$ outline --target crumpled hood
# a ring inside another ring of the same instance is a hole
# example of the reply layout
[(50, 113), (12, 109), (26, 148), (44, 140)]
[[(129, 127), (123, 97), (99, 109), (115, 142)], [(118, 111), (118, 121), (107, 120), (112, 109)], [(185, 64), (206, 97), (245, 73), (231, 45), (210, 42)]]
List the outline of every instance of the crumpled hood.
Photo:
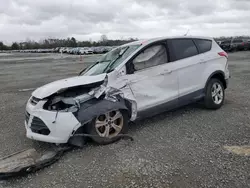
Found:
[(57, 92), (62, 89), (66, 89), (71, 87), (87, 85), (88, 84), (99, 82), (104, 80), (107, 74), (105, 73), (103, 74), (92, 76), (78, 76), (60, 80), (52, 82), (36, 89), (31, 95), (35, 97), (41, 99), (45, 98)]

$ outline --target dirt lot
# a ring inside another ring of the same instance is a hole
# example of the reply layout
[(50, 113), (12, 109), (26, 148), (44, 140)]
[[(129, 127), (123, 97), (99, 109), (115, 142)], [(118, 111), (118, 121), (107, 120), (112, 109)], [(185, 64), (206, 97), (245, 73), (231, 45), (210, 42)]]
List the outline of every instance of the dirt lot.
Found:
[[(129, 134), (135, 138), (134, 142), (123, 140), (111, 145), (101, 146), (90, 143), (83, 148), (66, 154), (59, 162), (47, 168), (29, 176), (0, 182), (0, 187), (18, 188), (22, 187), (29, 188), (53, 187), (57, 188), (70, 187), (116, 187), (171, 187), (189, 188), (212, 187), (243, 188), (250, 187), (250, 156), (243, 156), (231, 153), (223, 147), (228, 146), (237, 146), (250, 145), (250, 52), (238, 52), (229, 55), (229, 68), (232, 76), (229, 87), (226, 91), (226, 99), (225, 104), (220, 110), (214, 111), (204, 110), (200, 104), (195, 104), (170, 112), (165, 113), (130, 125)], [(84, 67), (89, 65), (99, 57), (93, 56), (84, 57), (82, 62), (78, 56), (60, 56), (60, 54), (16, 54), (6, 55), (0, 54), (0, 115), (0, 157), (26, 148), (34, 147), (38, 149), (44, 148), (48, 145), (30, 140), (25, 137), (24, 118), (25, 104), (31, 94), (31, 90), (49, 82), (59, 79), (75, 75)]]

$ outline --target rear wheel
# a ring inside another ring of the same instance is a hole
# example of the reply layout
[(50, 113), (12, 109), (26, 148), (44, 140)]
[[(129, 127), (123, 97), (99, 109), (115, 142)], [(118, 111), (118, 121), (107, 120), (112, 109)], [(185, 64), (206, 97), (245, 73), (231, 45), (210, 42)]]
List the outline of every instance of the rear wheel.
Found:
[(215, 78), (212, 78), (207, 85), (206, 89), (205, 98), (205, 107), (211, 109), (218, 109), (223, 105), (224, 101), (225, 94), (224, 87), (222, 83), (219, 79)]
[(102, 114), (92, 120), (87, 126), (87, 130), (88, 134), (93, 135), (92, 140), (98, 143), (99, 144), (108, 144), (116, 141), (120, 138), (116, 135), (127, 133), (128, 123), (128, 116), (126, 112), (124, 111), (117, 110), (115, 111), (111, 111), (104, 114)]

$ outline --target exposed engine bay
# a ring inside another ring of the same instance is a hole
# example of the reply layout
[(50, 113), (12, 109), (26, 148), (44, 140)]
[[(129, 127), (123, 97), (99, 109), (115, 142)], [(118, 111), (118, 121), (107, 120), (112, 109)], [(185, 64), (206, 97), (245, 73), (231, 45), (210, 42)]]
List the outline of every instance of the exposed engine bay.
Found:
[[(104, 100), (110, 101), (114, 103), (120, 101), (124, 100), (128, 100), (126, 104), (126, 108), (128, 108), (132, 110), (128, 103), (131, 99), (126, 98), (124, 93), (122, 90), (123, 88), (128, 87), (128, 85), (124, 85), (124, 86), (118, 89), (110, 86), (107, 86), (107, 78), (105, 78), (105, 80), (101, 82), (94, 83), (82, 86), (77, 86), (61, 90), (58, 92), (46, 98), (47, 100), (43, 107), (46, 110), (59, 112), (70, 112), (74, 113), (79, 111), (82, 107), (86, 108), (87, 104), (84, 105), (85, 102), (90, 101), (89, 104), (93, 105), (94, 104)], [(125, 101), (123, 101), (124, 103), (125, 105)]]

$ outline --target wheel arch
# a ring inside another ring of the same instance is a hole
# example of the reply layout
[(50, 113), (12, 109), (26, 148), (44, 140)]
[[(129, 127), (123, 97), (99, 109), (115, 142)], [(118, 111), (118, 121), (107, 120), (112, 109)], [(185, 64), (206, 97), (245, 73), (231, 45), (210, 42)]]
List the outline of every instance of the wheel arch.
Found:
[(129, 118), (132, 114), (131, 109), (132, 111), (132, 105), (129, 100), (124, 99), (120, 97), (119, 97), (118, 101), (115, 102), (103, 99), (101, 100), (91, 100), (83, 104), (78, 112), (74, 114), (77, 119), (79, 123), (72, 131), (71, 135), (69, 138), (68, 143), (82, 148), (86, 140), (86, 137), (80, 137), (78, 136), (76, 137), (73, 135), (78, 134), (87, 133), (86, 126), (87, 128), (88, 123), (90, 123), (93, 118), (108, 111), (115, 110), (119, 109), (120, 110), (128, 113)]
[(227, 88), (227, 84), (225, 79), (225, 75), (223, 71), (218, 70), (218, 71), (213, 72), (208, 78), (206, 82), (205, 88), (206, 88), (209, 82), (212, 78), (216, 78), (220, 80), (222, 83), (224, 87), (225, 90)]

